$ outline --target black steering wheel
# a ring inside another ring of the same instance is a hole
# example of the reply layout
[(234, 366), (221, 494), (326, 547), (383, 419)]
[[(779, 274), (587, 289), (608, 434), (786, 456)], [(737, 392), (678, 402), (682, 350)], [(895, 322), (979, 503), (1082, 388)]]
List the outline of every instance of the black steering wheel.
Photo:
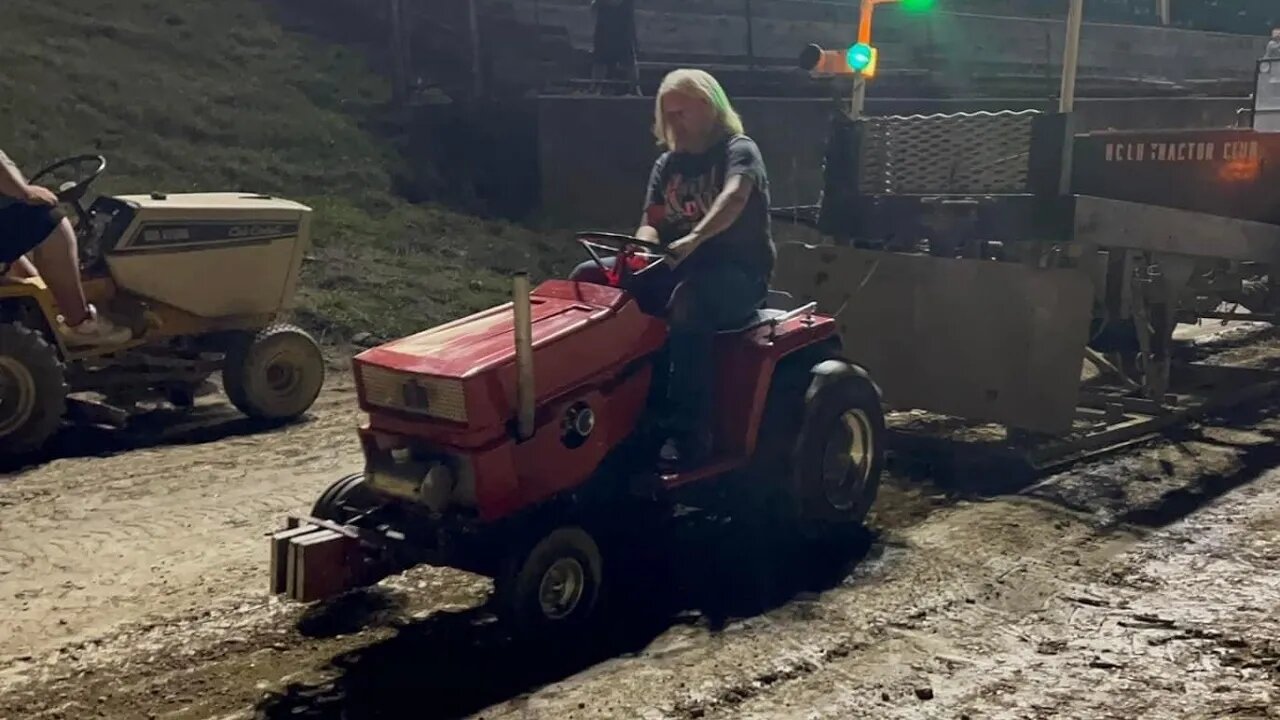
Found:
[[(64, 180), (56, 187), (55, 194), (59, 201), (71, 204), (75, 209), (82, 229), (89, 226), (89, 218), (81, 203), (90, 186), (105, 170), (107, 162), (104, 156), (85, 154), (62, 159), (42, 169), (27, 182), (32, 185), (48, 186), (49, 181), (56, 181), (55, 173), (65, 168), (71, 168), (73, 180)], [(51, 176), (45, 182), (40, 181), (46, 175)]]
[[(667, 258), (675, 258), (674, 254), (665, 247), (637, 237), (617, 233), (594, 231), (576, 233), (576, 239), (586, 250), (592, 259), (605, 273), (616, 275), (620, 287), (627, 278), (642, 276), (661, 266)], [(615, 265), (611, 269), (597, 252), (598, 249), (612, 252)], [(630, 262), (634, 257), (652, 261), (643, 267), (633, 270)]]

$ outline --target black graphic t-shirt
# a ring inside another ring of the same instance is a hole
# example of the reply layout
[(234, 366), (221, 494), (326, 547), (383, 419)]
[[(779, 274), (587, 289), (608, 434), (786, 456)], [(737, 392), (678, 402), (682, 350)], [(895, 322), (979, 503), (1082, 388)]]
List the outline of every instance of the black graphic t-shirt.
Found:
[(744, 134), (724, 139), (701, 154), (668, 151), (658, 158), (652, 169), (645, 210), (646, 222), (658, 230), (662, 243), (670, 244), (690, 232), (705, 216), (731, 176), (743, 173), (755, 182), (747, 204), (733, 224), (720, 233), (707, 239), (679, 267), (686, 272), (696, 272), (699, 267), (729, 263), (738, 265), (749, 273), (766, 281), (771, 277), (776, 254), (771, 236), (768, 180), (764, 161), (756, 144)]

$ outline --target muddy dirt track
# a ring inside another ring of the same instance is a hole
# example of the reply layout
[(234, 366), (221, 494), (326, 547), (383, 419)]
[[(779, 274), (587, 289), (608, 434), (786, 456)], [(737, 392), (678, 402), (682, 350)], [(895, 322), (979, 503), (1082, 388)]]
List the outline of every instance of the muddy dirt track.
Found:
[[(865, 538), (839, 548), (787, 549), (731, 521), (687, 520), (646, 541), (640, 559), (612, 569), (631, 578), (610, 609), (615, 619), (590, 649), (512, 646), (484, 609), (488, 581), (424, 567), (323, 607), (299, 608), (265, 596), (266, 535), (288, 511), (303, 511), (336, 476), (359, 468), (353, 393), (344, 373), (337, 373), (307, 422), (283, 428), (256, 428), (211, 399), (192, 418), (159, 415), (129, 433), (71, 431), (48, 458), (0, 477), (0, 718), (785, 718), (1280, 718), (1280, 401), (1266, 401), (1180, 430), (1161, 440), (997, 495), (981, 492), (1001, 478), (889, 477)], [(1273, 365), (1280, 356), (1280, 341), (1272, 337), (1227, 352), (1228, 358)]]

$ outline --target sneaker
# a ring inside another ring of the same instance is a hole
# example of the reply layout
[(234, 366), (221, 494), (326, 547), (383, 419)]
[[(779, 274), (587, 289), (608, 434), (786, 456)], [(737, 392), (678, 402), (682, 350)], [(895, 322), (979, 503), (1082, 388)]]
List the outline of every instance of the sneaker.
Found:
[(681, 457), (677, 443), (674, 438), (668, 438), (663, 445), (659, 453), (659, 457), (662, 462), (666, 464), (673, 465), (678, 463)]
[(705, 438), (699, 438), (691, 444), (674, 437), (669, 437), (660, 449), (659, 456), (660, 460), (664, 465), (680, 469), (693, 469), (708, 459), (710, 455), (710, 441)]
[(132, 331), (127, 328), (117, 326), (106, 318), (99, 316), (96, 307), (88, 305), (89, 317), (76, 326), (67, 325), (63, 316), (58, 318), (62, 335), (69, 346), (98, 346), (121, 345), (132, 339)]

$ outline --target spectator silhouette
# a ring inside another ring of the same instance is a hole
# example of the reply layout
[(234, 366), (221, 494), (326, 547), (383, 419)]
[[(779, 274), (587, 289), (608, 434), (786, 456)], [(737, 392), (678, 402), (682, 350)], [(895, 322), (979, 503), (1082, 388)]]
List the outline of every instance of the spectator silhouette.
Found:
[(620, 71), (621, 79), (629, 82), (628, 92), (640, 93), (636, 51), (635, 9), (634, 0), (592, 0), (591, 7), (595, 17), (592, 66), (592, 78), (597, 81), (614, 78), (615, 71)]

